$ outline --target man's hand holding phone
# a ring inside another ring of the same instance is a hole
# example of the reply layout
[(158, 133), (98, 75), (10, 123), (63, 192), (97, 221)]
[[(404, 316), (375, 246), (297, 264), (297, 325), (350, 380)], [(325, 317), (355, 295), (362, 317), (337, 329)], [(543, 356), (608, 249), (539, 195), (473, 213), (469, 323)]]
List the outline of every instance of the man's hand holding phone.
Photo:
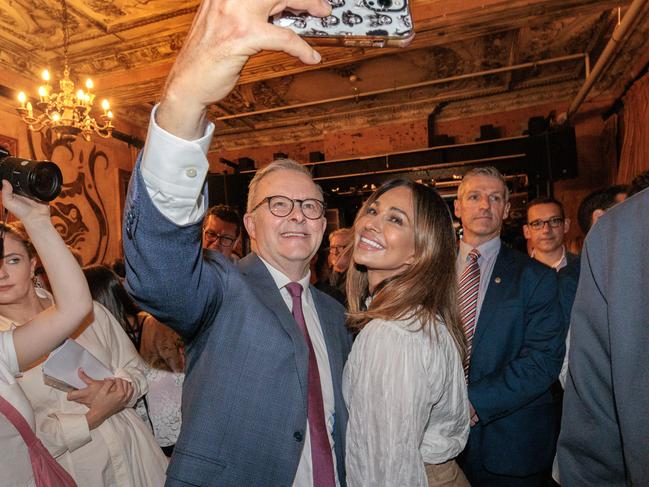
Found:
[(249, 57), (263, 50), (282, 51), (299, 59), (306, 64), (318, 64), (321, 59), (319, 54), (294, 32), (269, 23), (268, 18), (280, 13), (286, 8), (306, 12), (317, 17), (327, 17), (331, 12), (331, 6), (327, 0), (203, 0), (198, 10), (183, 46), (170, 72), (160, 105), (156, 114), (156, 121), (161, 128), (183, 139), (195, 140), (203, 136), (207, 122), (206, 107), (226, 97), (235, 86), (242, 70)]

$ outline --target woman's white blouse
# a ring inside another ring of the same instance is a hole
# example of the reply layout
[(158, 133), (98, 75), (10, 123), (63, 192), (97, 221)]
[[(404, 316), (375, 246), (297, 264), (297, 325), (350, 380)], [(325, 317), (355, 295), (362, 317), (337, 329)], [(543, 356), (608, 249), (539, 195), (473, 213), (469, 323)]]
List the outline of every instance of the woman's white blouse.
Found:
[(420, 329), (420, 322), (410, 320), (388, 321), (375, 319), (366, 325), (357, 336), (345, 367), (343, 379), (343, 392), (349, 411), (346, 445), (347, 486), (428, 486), (424, 463), (439, 464), (455, 457), (463, 450), (469, 433), (469, 407), (463, 369), (459, 354), (445, 326), (440, 323), (430, 334)]

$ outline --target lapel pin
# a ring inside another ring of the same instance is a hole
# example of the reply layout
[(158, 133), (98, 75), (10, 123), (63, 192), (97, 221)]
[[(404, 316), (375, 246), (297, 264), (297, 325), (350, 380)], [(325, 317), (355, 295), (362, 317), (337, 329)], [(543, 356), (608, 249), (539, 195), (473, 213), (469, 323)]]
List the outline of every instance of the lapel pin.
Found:
[(496, 284), (500, 284), (501, 282), (501, 278), (499, 277), (495, 277), (494, 281)]

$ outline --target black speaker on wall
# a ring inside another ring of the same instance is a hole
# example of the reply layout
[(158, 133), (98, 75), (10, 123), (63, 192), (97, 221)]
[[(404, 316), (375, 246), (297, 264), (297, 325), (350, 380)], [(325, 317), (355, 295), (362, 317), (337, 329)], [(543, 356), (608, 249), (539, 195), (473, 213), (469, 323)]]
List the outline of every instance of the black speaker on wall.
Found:
[(571, 126), (562, 126), (545, 132), (529, 136), (527, 152), (529, 166), (529, 175), (533, 182), (540, 181), (554, 181), (578, 177), (578, 159), (575, 129)]

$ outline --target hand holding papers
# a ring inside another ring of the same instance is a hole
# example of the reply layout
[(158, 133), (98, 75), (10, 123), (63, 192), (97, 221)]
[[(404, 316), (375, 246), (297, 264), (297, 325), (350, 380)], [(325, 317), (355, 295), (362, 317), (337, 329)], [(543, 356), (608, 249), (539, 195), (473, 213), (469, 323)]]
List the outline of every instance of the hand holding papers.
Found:
[(100, 380), (113, 377), (114, 375), (106, 366), (97, 359), (87, 350), (72, 339), (67, 339), (64, 344), (52, 352), (48, 358), (43, 364), (42, 368), (45, 383), (49, 385), (65, 392), (76, 389), (84, 389), (86, 385), (79, 376), (77, 371), (81, 368), (89, 377), (96, 380)]

